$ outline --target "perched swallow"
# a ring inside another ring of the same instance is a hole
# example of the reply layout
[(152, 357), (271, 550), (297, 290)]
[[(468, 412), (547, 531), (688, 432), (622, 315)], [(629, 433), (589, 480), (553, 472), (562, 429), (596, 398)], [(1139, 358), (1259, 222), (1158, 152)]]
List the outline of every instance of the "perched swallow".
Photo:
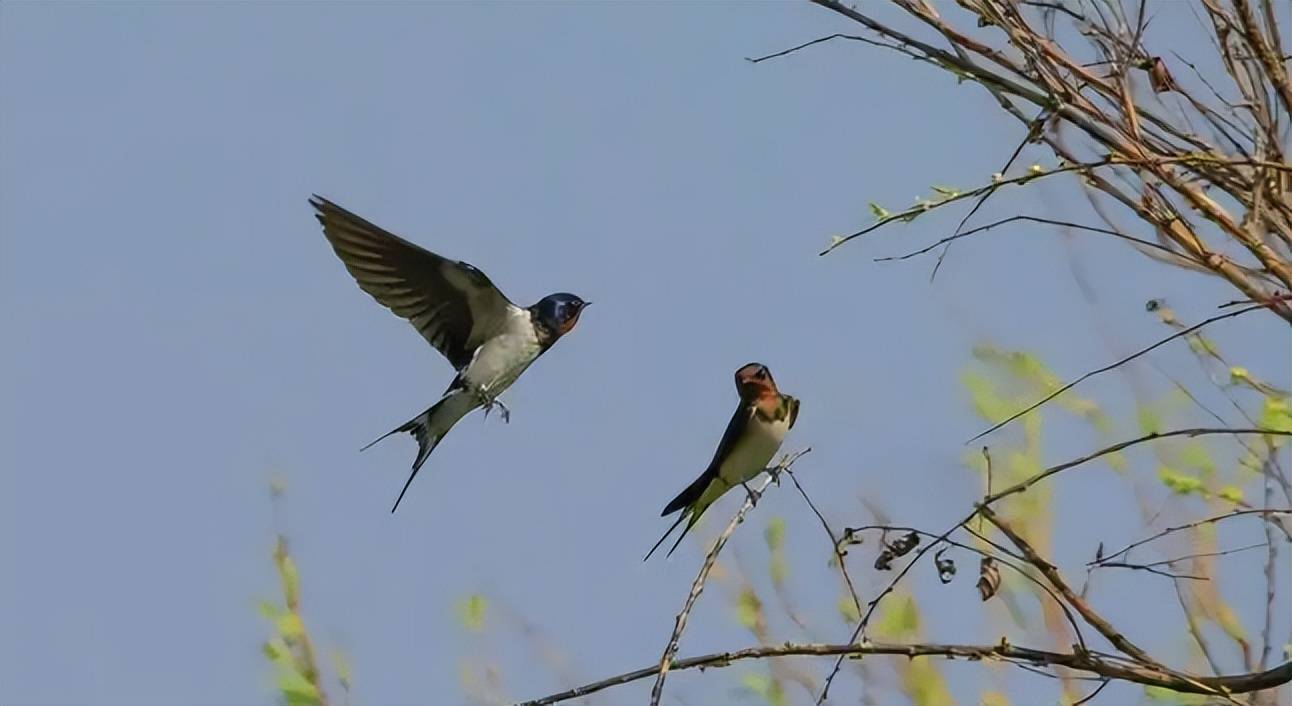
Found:
[(528, 308), (517, 307), (479, 270), (468, 263), (446, 259), (386, 231), (316, 194), (310, 202), (329, 242), (360, 288), (400, 317), (408, 319), (420, 334), (451, 363), (458, 373), (438, 402), (406, 423), (368, 444), (365, 449), (395, 433), (408, 432), (417, 440), (419, 448), (410, 475), (392, 510), (392, 514), (430, 453), (457, 421), (476, 408), (485, 407), (486, 413), (496, 405), (506, 421), (510, 413), (497, 399), (534, 361), (574, 327), (587, 303), (571, 293), (550, 294)]
[(682, 509), (677, 520), (651, 549), (644, 559), (648, 559), (681, 522), (689, 518), (688, 523), (666, 556), (671, 555), (702, 514), (728, 490), (739, 485), (744, 487), (752, 501), (758, 498), (746, 483), (764, 471), (779, 448), (786, 433), (795, 423), (799, 408), (798, 399), (779, 393), (768, 367), (751, 362), (735, 372), (735, 384), (740, 396), (740, 403), (728, 425), (715, 454), (707, 469), (664, 508), (661, 517)]

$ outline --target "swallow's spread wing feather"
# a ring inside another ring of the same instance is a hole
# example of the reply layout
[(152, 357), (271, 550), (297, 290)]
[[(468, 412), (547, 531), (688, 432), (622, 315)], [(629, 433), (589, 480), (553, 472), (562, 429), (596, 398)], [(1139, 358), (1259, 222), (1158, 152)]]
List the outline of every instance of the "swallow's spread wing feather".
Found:
[(398, 315), (408, 320), (430, 344), (443, 354), (457, 370), (469, 364), (476, 348), (505, 324), (509, 310), (514, 306), (481, 271), (466, 263), (448, 259), (426, 250), (367, 221), (322, 197), (314, 196), (310, 201), (331, 245), (361, 289)]

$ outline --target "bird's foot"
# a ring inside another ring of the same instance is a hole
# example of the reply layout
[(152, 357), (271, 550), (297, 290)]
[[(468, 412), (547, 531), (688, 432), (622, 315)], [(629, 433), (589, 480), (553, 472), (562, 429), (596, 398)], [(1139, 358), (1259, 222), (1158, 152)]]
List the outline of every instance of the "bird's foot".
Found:
[(776, 484), (779, 488), (781, 480), (781, 475), (783, 467), (779, 465), (771, 466), (765, 469), (765, 471), (769, 476), (772, 482)]
[(490, 399), (486, 397), (484, 405), (485, 415), (485, 419), (487, 420), (489, 413), (494, 407), (498, 407), (500, 417), (505, 423), (509, 424), (510, 418), (510, 412), (506, 405), (496, 398)]
[(757, 503), (761, 496), (761, 493), (753, 490), (745, 481), (741, 483), (747, 494), (751, 507), (756, 507)]

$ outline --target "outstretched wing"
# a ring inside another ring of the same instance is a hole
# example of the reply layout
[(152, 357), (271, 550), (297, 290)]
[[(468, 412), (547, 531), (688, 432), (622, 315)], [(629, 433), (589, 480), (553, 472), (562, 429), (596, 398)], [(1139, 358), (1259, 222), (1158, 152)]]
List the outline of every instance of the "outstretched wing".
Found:
[(310, 202), (329, 242), (361, 289), (398, 315), (408, 320), (430, 344), (445, 356), (457, 370), (469, 363), (476, 348), (505, 324), (509, 311), (515, 306), (493, 284), (485, 274), (471, 265), (439, 256), (376, 226), (328, 200), (315, 195)]

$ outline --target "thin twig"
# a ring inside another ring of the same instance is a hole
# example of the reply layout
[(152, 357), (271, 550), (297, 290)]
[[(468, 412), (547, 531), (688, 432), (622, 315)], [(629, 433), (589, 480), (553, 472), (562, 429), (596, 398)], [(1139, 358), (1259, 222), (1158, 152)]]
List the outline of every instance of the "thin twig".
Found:
[(1099, 686), (1095, 688), (1092, 692), (1078, 701), (1074, 702), (1072, 706), (1080, 706), (1090, 701), (1102, 691), (1112, 681), (1106, 678), (1101, 681)]
[(1088, 567), (1114, 560), (1127, 554), (1131, 550), (1173, 533), (1207, 524), (1218, 522), (1235, 517), (1250, 515), (1292, 515), (1292, 509), (1252, 509), (1235, 511), (1213, 516), (1200, 520), (1177, 526), (1169, 527), (1147, 538), (1132, 543), (1114, 553), (1105, 556), (1099, 560), (1088, 562)]
[(789, 476), (795, 487), (813, 512), (818, 518), (824, 530), (831, 541), (835, 558), (839, 565), (842, 576), (848, 589), (855, 608), (860, 616), (862, 609), (861, 602), (847, 568), (845, 560), (845, 554), (841, 548), (841, 543), (822, 514), (817, 508), (797, 479), (796, 475), (789, 468), (784, 471)]
[[(686, 626), (691, 610), (702, 591), (718, 555), (745, 516), (754, 505), (754, 495), (749, 495), (743, 504), (724, 530), (718, 537), (709, 551), (693, 583), (682, 610), (676, 617), (674, 627), (656, 670), (657, 676), (651, 694), (651, 706), (659, 706), (665, 680), (678, 649), (681, 636)], [(773, 482), (776, 472), (788, 469), (797, 459), (812, 450), (809, 448), (785, 457), (763, 481), (755, 494), (760, 494)]]
[(1192, 580), (1209, 581), (1210, 577), (1196, 575), (1176, 573), (1162, 570), (1146, 565), (1134, 564), (1119, 562), (1111, 562), (1099, 565), (1100, 566), (1095, 568), (1123, 568), (1137, 570), (1141, 570), (1168, 578), (1175, 579), (1185, 579)]
[(1185, 261), (1192, 264), (1200, 264), (1188, 256), (1157, 243), (1130, 236), (1115, 230), (1083, 225), (1066, 221), (1038, 217), (1027, 215), (1015, 215), (944, 238), (920, 249), (898, 256), (874, 258), (874, 262), (901, 261), (925, 254), (950, 241), (966, 237), (1004, 225), (1018, 221), (1031, 222), (1070, 228), (1112, 236), (1132, 243), (1137, 246), (1151, 248), (1158, 251), (1171, 258)]
[(1126, 448), (1155, 440), (1180, 436), (1191, 437), (1210, 435), (1221, 435), (1256, 434), (1282, 436), (1292, 436), (1292, 431), (1261, 429), (1227, 428), (1194, 428), (1174, 430), (1163, 432), (1154, 432), (1109, 446), (1076, 459), (1053, 466), (984, 499), (983, 505), (993, 504), (1000, 499), (1026, 490), (1033, 485), (1050, 476)]
[[(676, 671), (725, 667), (739, 661), (794, 656), (839, 656), (844, 658), (871, 655), (891, 655), (909, 658), (938, 657), (978, 660), (1003, 660), (1012, 663), (1055, 665), (1098, 675), (1181, 692), (1206, 694), (1227, 693), (1240, 694), (1278, 687), (1292, 680), (1292, 661), (1262, 672), (1213, 677), (1196, 677), (1172, 670), (1106, 659), (1092, 652), (1066, 654), (1017, 646), (1002, 641), (995, 645), (858, 643), (836, 644), (786, 644), (771, 646), (760, 646), (675, 660), (670, 668)], [(653, 676), (659, 672), (660, 665), (653, 665), (537, 699), (521, 702), (520, 706), (547, 706)]]
[[(997, 190), (991, 189), (982, 194), (976, 201), (972, 207), (960, 221), (952, 235), (944, 240), (946, 244), (940, 253), (930, 274), (930, 283), (934, 280), (948, 253), (952, 242), (958, 237), (966, 224)], [(1048, 109), (1042, 109), (1027, 127), (1023, 140), (1019, 143), (998, 173), (1003, 174), (1007, 173), (1028, 143), (1038, 136), (1048, 118), (1049, 113)]]
[(1032, 411), (1086, 380), (1097, 375), (1112, 370), (1176, 339), (1189, 334), (1213, 323), (1265, 308), (1263, 304), (1245, 308), (1208, 318), (1192, 326), (1181, 330), (1115, 362), (1084, 374), (1076, 379), (1061, 386), (1038, 401), (974, 436), (965, 443), (970, 443), (997, 430)]
[(784, 50), (757, 57), (746, 57), (747, 61), (754, 64), (785, 56), (815, 45), (831, 41), (837, 39), (841, 39), (859, 42), (904, 53), (918, 60), (929, 61), (927, 57), (916, 55), (906, 50), (901, 45), (891, 44), (860, 36), (837, 33), (814, 39)]
[[(1261, 635), (1262, 647), (1258, 660), (1257, 669), (1263, 669), (1267, 666), (1271, 648), (1274, 609), (1277, 580), (1275, 569), (1278, 549), (1270, 523), (1266, 522), (1263, 527), (1268, 549), (1264, 571), (1266, 582), (1266, 599), (1264, 609), (1264, 621)], [(1272, 444), (1268, 444), (1269, 448), (1265, 468), (1265, 474), (1263, 486), (1264, 494), (1263, 498), (1264, 508), (1268, 510), (1272, 501), (1273, 489), (1272, 477), (1275, 471), (1272, 462), (1277, 453)]]
[[(1211, 552), (1190, 554), (1169, 559), (1161, 560), (1144, 564), (1135, 564), (1123, 562), (1116, 562), (1104, 561), (1096, 564), (1095, 568), (1104, 567), (1114, 567), (1138, 569), (1148, 569), (1159, 566), (1172, 565), (1176, 563), (1193, 559), (1225, 556), (1267, 546), (1267, 542), (1261, 542), (1233, 549)], [(1189, 577), (1198, 578), (1206, 579), (1206, 577)]]

